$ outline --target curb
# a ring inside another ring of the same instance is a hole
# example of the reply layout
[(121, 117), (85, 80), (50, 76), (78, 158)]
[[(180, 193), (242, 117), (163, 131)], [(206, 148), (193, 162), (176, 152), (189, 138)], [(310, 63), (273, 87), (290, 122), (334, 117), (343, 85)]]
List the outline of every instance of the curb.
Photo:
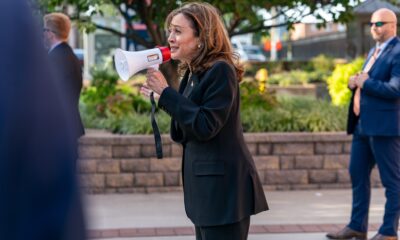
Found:
[[(128, 237), (145, 237), (168, 236), (180, 236), (195, 235), (194, 227), (155, 227), (153, 228), (131, 228), (109, 229), (96, 229), (88, 230), (89, 239), (115, 238)], [(288, 224), (284, 225), (251, 225), (249, 232), (251, 234), (284, 233), (307, 233), (328, 232), (337, 231), (343, 228), (345, 224)], [(378, 231), (380, 224), (369, 224), (369, 231)]]

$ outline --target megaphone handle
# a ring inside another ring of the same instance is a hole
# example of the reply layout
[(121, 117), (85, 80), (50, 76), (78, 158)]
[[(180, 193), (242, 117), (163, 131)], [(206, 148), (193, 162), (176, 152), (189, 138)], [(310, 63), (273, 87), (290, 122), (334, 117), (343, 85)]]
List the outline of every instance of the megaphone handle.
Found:
[(156, 70), (160, 69), (159, 68), (159, 64), (157, 64), (150, 66), (150, 67)]
[(152, 107), (151, 110), (151, 123), (152, 125), (155, 142), (156, 152), (158, 160), (163, 158), (162, 143), (159, 129), (157, 123), (155, 119), (155, 114), (156, 104), (154, 98), (154, 92), (151, 92), (150, 95), (150, 99)]

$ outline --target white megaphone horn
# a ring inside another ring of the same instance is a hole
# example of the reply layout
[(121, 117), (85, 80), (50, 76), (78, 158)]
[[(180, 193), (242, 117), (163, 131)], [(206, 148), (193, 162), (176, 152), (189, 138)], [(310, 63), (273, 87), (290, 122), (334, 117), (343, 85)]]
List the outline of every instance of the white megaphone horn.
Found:
[(127, 81), (131, 76), (140, 71), (150, 67), (154, 68), (158, 68), (158, 65), (163, 63), (169, 61), (171, 56), (170, 49), (167, 47), (159, 47), (151, 49), (142, 51), (133, 52), (135, 51), (125, 51), (121, 49), (116, 49), (114, 57), (116, 71), (122, 80)]

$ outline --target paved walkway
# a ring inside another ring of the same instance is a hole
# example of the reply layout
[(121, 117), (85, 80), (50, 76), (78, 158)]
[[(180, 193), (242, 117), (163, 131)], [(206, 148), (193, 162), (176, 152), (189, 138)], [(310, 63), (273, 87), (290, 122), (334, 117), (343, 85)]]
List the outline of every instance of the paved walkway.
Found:
[[(95, 239), (114, 240), (194, 240), (194, 230), (184, 211), (182, 193), (159, 193), (155, 194), (130, 194), (108, 195), (89, 195), (85, 197), (90, 238)], [(275, 191), (266, 193), (267, 198), (271, 209), (252, 217), (249, 240), (290, 240), (304, 239), (313, 240), (324, 240), (326, 232), (338, 229), (344, 226), (348, 222), (351, 205), (351, 190), (314, 190), (312, 191)], [(384, 193), (382, 189), (373, 189), (370, 213), (370, 237), (376, 232), (381, 221), (384, 208)]]

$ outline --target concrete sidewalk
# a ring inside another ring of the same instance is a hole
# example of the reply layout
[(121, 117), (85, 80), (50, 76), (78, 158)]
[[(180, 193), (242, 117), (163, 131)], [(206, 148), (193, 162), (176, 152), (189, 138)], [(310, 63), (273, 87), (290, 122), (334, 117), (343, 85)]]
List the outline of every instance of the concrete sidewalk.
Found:
[[(132, 240), (194, 240), (194, 234), (193, 225), (186, 216), (184, 210), (182, 193), (156, 193), (152, 194), (131, 194), (89, 195), (85, 196), (88, 222), (91, 239), (115, 240), (119, 239)], [(251, 218), (250, 240), (259, 240), (263, 239), (274, 240), (295, 240), (299, 239), (320, 240), (325, 239), (326, 232), (341, 228), (346, 224), (349, 218), (351, 206), (351, 190), (311, 190), (309, 191), (274, 191), (265, 193), (270, 206), (270, 211), (261, 213)], [(383, 189), (373, 189), (370, 213), (370, 237), (375, 233), (379, 227), (383, 214), (385, 198)]]

